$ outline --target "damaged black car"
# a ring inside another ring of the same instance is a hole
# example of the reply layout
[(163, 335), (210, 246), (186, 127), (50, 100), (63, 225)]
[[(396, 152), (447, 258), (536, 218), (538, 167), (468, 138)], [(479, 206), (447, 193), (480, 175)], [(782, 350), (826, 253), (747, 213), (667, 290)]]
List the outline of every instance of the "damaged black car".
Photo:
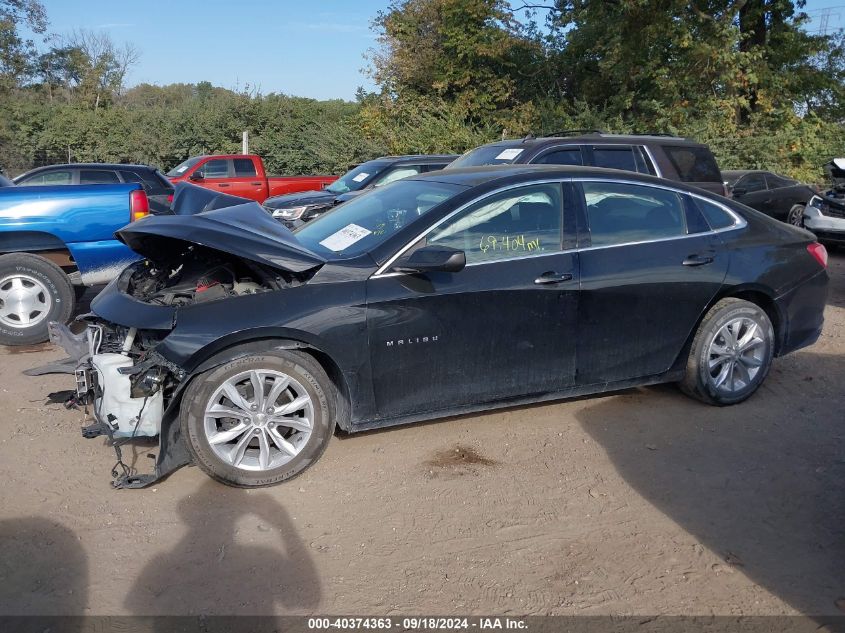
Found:
[(684, 392), (711, 405), (732, 405), (749, 398), (765, 379), (774, 358), (813, 343), (820, 334), (827, 291), (826, 252), (809, 232), (780, 223), (738, 203), (681, 184), (632, 173), (581, 167), (506, 166), (459, 169), (416, 176), (378, 188), (329, 212), (291, 233), (255, 203), (238, 203), (192, 215), (148, 217), (122, 229), (117, 236), (144, 258), (125, 269), (93, 302), (81, 335), (53, 323), (52, 339), (69, 351), (79, 398), (94, 415), (86, 434), (119, 438), (158, 435), (160, 445), (154, 474), (123, 473), (115, 485), (141, 487), (192, 461), (214, 479), (236, 486), (267, 486), (292, 478), (319, 459), (336, 427), (349, 432), (647, 384), (676, 381)]

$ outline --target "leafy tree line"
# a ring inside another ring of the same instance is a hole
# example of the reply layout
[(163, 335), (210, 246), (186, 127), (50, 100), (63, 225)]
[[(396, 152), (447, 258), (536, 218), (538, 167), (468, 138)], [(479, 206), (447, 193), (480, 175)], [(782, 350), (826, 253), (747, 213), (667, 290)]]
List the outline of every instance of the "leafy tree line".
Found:
[[(807, 33), (803, 0), (395, 0), (372, 21), (380, 41), (369, 57), (369, 71), (379, 89), (372, 94), (361, 91), (356, 102), (330, 101), (222, 89), (207, 83), (125, 87), (125, 75), (139, 57), (134, 46), (119, 46), (104, 36), (82, 30), (63, 37), (48, 36), (48, 18), (39, 0), (0, 0), (0, 164), (13, 174), (38, 164), (73, 161), (144, 162), (167, 169), (192, 154), (239, 151), (242, 130), (249, 130), (251, 146), (275, 173), (341, 172), (353, 163), (386, 153), (462, 151), (497, 138), (572, 129), (600, 129), (619, 132), (665, 132), (694, 137), (711, 145), (723, 168), (768, 168), (811, 181), (821, 180), (821, 165), (832, 157), (845, 155), (845, 42), (841, 33), (826, 35)], [(39, 44), (23, 37), (25, 31), (45, 40)]]

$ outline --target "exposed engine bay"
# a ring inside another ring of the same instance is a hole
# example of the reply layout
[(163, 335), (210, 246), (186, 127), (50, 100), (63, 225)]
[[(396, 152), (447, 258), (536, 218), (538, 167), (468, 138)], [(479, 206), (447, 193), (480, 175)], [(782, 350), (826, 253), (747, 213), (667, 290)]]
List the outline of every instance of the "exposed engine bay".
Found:
[(170, 261), (160, 263), (144, 260), (130, 267), (133, 271), (127, 280), (126, 294), (148, 303), (169, 306), (182, 306), (194, 303), (274, 290), (293, 281), (291, 277), (283, 278), (277, 273), (271, 276), (257, 265), (236, 257), (227, 257), (218, 251), (192, 245)]

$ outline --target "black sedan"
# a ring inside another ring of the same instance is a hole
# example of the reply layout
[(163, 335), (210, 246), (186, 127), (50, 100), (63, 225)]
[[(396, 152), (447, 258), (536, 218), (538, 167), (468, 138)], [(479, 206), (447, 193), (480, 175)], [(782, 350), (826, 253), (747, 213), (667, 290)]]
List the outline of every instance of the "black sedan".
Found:
[(386, 156), (369, 161), (356, 166), (321, 191), (302, 192), (273, 197), (265, 200), (264, 207), (277, 219), (292, 229), (312, 220), (337, 205), (347, 201), (367, 190), (385, 185), (400, 179), (442, 169), (455, 159), (458, 155), (404, 155), (400, 156)]
[(233, 486), (268, 486), (296, 476), (320, 457), (336, 426), (349, 432), (654, 383), (677, 382), (686, 394), (711, 405), (733, 405), (751, 396), (765, 379), (774, 358), (813, 343), (821, 332), (827, 288), (827, 254), (808, 232), (776, 221), (733, 201), (659, 178), (596, 168), (509, 166), (450, 170), (401, 180), (356, 198), (291, 233), (253, 202), (193, 215), (147, 217), (119, 231), (120, 239), (146, 258), (130, 266), (93, 301), (85, 342), (54, 325), (53, 338), (77, 353), (76, 382), (98, 418), (87, 434), (161, 435), (156, 474), (122, 479), (117, 485), (143, 486), (191, 459), (210, 476)]
[(802, 218), (805, 205), (816, 192), (812, 187), (795, 180), (766, 171), (754, 170), (723, 170), (722, 175), (728, 185), (732, 198), (778, 220), (797, 226), (802, 226)]

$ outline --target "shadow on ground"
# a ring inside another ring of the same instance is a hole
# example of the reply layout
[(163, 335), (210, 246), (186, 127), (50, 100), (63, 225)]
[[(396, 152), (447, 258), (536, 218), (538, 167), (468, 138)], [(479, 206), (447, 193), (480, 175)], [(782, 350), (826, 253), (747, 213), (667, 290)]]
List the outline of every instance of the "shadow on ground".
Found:
[(287, 511), (269, 493), (234, 489), (209, 480), (194, 494), (180, 501), (177, 509), (180, 519), (189, 527), (183, 538), (171, 551), (158, 555), (147, 564), (127, 596), (125, 606), (128, 612), (137, 615), (232, 615), (312, 612), (320, 603), (321, 589), (317, 570), (309, 553)]
[[(802, 352), (776, 376), (770, 376), (764, 388), (742, 406), (720, 408), (690, 405), (690, 401), (669, 384), (610, 399), (602, 399), (577, 415), (584, 429), (603, 447), (621, 476), (638, 493), (730, 565), (802, 613), (813, 615), (842, 615), (834, 603), (845, 594), (845, 432), (841, 380), (845, 373), (845, 357)], [(773, 415), (765, 406), (766, 388), (786, 391), (787, 408)], [(815, 374), (816, 385), (801, 374), (804, 365)], [(820, 390), (818, 381), (828, 376), (829, 388)]]

